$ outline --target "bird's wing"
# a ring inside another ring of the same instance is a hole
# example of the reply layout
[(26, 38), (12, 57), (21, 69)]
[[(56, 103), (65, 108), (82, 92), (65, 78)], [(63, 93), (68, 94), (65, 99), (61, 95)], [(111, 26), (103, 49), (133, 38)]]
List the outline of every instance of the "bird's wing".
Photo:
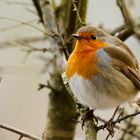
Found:
[(122, 72), (126, 77), (130, 79), (137, 88), (140, 89), (140, 74), (138, 72), (136, 64), (133, 59), (132, 56), (131, 56), (124, 50), (115, 46), (110, 46), (105, 48), (104, 49), (104, 50), (107, 54), (113, 58), (112, 61), (113, 66), (118, 70)]

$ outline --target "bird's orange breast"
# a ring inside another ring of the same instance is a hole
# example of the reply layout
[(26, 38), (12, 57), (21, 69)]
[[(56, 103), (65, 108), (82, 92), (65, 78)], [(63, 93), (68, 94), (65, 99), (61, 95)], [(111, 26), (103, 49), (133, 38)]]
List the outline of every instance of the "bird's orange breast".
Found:
[(74, 53), (70, 56), (67, 67), (67, 73), (66, 71), (67, 75), (68, 79), (69, 79), (76, 73), (80, 76), (85, 77), (83, 78), (89, 79), (91, 78), (93, 74), (97, 74), (98, 72), (98, 71), (95, 64), (96, 64), (97, 58), (95, 56), (95, 52), (86, 52), (82, 53)]
[(95, 46), (92, 46), (92, 47), (87, 44), (87, 46), (85, 42), (77, 41), (76, 46), (74, 50), (70, 56), (68, 60), (66, 73), (69, 80), (74, 74), (79, 74), (77, 75), (81, 76), (86, 79), (91, 79), (92, 76), (96, 74), (98, 74), (97, 64), (99, 60), (100, 61), (98, 57), (97, 59), (96, 53), (97, 49), (102, 48), (108, 45), (104, 44), (99, 43), (101, 42), (96, 42)]

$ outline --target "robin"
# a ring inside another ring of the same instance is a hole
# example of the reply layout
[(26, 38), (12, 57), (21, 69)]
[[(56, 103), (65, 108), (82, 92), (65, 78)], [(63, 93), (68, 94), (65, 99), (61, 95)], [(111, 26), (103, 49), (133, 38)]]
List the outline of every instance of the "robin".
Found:
[(109, 108), (116, 107), (125, 102), (133, 100), (137, 93), (140, 88), (140, 78), (138, 66), (138, 63), (134, 55), (131, 51), (126, 44), (117, 38), (108, 34), (104, 31), (102, 29), (91, 26), (87, 26), (81, 27), (73, 37), (77, 39), (75, 47), (68, 60), (66, 72), (69, 84), (74, 94), (81, 103), (88, 106), (93, 110), (98, 109), (104, 109)]

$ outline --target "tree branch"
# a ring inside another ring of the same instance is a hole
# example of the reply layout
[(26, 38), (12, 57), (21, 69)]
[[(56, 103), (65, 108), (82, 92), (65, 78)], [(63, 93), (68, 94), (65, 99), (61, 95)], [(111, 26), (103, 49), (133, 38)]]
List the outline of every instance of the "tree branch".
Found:
[(81, 22), (81, 21), (84, 22), (84, 26), (85, 24), (86, 15), (87, 5), (87, 0), (72, 0), (74, 1), (69, 1), (68, 17), (68, 18), (65, 29), (64, 36), (66, 42), (65, 43), (70, 54), (72, 52), (74, 44), (74, 42), (71, 37), (71, 34), (77, 31), (77, 29), (83, 25)]
[(35, 29), (41, 32), (45, 35), (48, 35), (46, 32), (34, 25), (27, 22), (22, 21), (17, 19), (6, 17), (0, 17), (0, 20), (4, 20), (13, 21), (19, 23), (23, 24), (21, 25), (26, 25), (27, 26)]
[(40, 20), (40, 22), (44, 24), (43, 15), (40, 7), (39, 2), (38, 0), (32, 0), (33, 3), (35, 7), (38, 14), (38, 16)]
[[(59, 31), (58, 26), (56, 22), (55, 16), (54, 15), (54, 11), (52, 7), (51, 2), (48, 0), (40, 0), (40, 6), (42, 7), (43, 17), (44, 15), (44, 20), (45, 28), (46, 26), (48, 33), (52, 36), (49, 36), (49, 41), (50, 39), (51, 44), (53, 44), (54, 52), (59, 60), (63, 58), (59, 58), (61, 57), (60, 56), (62, 57), (62, 52), (64, 52), (66, 59), (67, 59), (69, 55), (65, 46), (64, 47), (64, 42)], [(59, 65), (60, 66), (61, 66), (60, 62)]]
[(15, 5), (28, 6), (32, 6), (32, 4), (31, 3), (23, 2), (14, 1), (8, 0), (6, 0), (2, 1), (10, 5)]
[[(77, 119), (75, 103), (72, 98), (70, 94), (67, 93), (65, 86), (64, 86), (62, 81), (61, 74), (63, 70), (63, 61), (66, 59), (63, 57), (63, 53), (64, 53), (67, 60), (68, 56), (68, 53), (65, 47), (64, 42), (62, 37), (54, 14), (55, 12), (53, 8), (52, 1), (50, 0), (38, 0), (43, 15), (44, 25), (44, 26), (46, 30), (49, 34), (48, 39), (50, 42), (54, 57), (51, 64), (52, 68), (50, 75), (49, 85), (50, 91), (51, 89), (49, 96), (49, 104), (47, 117), (47, 123), (45, 131), (44, 129), (43, 139), (46, 140), (72, 140), (74, 136), (75, 126), (76, 122), (72, 121), (73, 119)], [(42, 86), (42, 84), (40, 88), (44, 87)], [(52, 90), (52, 89), (56, 89), (57, 90)]]
[(34, 140), (41, 140), (41, 138), (37, 137), (26, 132), (22, 131), (18, 129), (5, 124), (2, 124), (1, 122), (0, 127), (1, 128), (2, 128), (9, 131), (13, 132), (21, 136), (20, 137), (19, 139), (22, 139), (20, 138), (24, 137)]
[(130, 25), (132, 27), (133, 26), (133, 22), (129, 11), (124, 1), (125, 0), (116, 0), (117, 2), (117, 4), (120, 9), (123, 16), (124, 20), (125, 23)]
[[(92, 115), (90, 116), (89, 117), (85, 119), (83, 123), (84, 123), (83, 126), (84, 124), (85, 136), (85, 140), (97, 140), (97, 132), (98, 134), (97, 123), (96, 125), (95, 120), (93, 116)], [(90, 111), (89, 110), (88, 108), (83, 106), (84, 107), (81, 107), (78, 109), (80, 113), (81, 116), (83, 116)]]
[(33, 43), (41, 41), (45, 41), (46, 39), (46, 37), (42, 36), (36, 36), (32, 37), (27, 37), (19, 38), (8, 40), (0, 40), (0, 50), (1, 48), (4, 49), (8, 47), (8, 48), (12, 46), (14, 46), (17, 47), (14, 45), (19, 43), (20, 44), (24, 42), (26, 42), (26, 44), (29, 43)]
[(136, 35), (136, 37), (140, 39), (140, 33), (138, 33), (138, 30), (137, 32), (135, 22), (134, 20), (130, 12), (130, 11), (127, 6), (124, 0), (116, 0), (118, 7), (119, 7), (124, 19), (124, 22), (126, 26), (126, 29), (125, 29), (120, 32), (121, 33), (116, 36), (122, 40), (125, 40), (126, 39), (130, 36), (134, 34)]
[[(131, 114), (123, 117), (121, 118), (118, 117), (118, 119), (114, 121), (112, 121), (112, 125), (113, 124), (115, 128), (120, 129), (126, 133), (127, 133), (137, 138), (140, 138), (138, 135), (134, 134), (134, 133), (122, 128), (118, 127), (116, 124), (121, 122), (129, 118), (136, 116), (140, 114), (140, 112), (136, 112), (136, 113)], [(107, 127), (106, 122), (106, 121), (99, 117), (97, 117), (97, 118), (105, 123), (104, 125), (98, 126), (97, 130), (98, 128), (98, 131), (102, 129), (105, 129)]]
[[(138, 139), (140, 139), (140, 137), (138, 135), (134, 134), (134, 132), (124, 129), (126, 128), (121, 128), (117, 125), (113, 126), (117, 129), (118, 129), (134, 137)], [(102, 122), (106, 123), (107, 121), (103, 119), (98, 116), (97, 115), (97, 119), (101, 121)]]
[(113, 124), (120, 123), (122, 121), (132, 117), (136, 116), (140, 114), (140, 112), (136, 112), (136, 113), (131, 114), (119, 119), (118, 119), (112, 122), (115, 123)]
[(114, 35), (116, 37), (123, 41), (124, 41), (132, 35), (134, 34), (134, 32), (131, 28), (127, 27), (125, 29), (121, 30), (117, 33)]
[[(11, 31), (9, 30), (20, 28), (18, 27), (22, 27), (26, 24), (20, 23), (17, 24), (8, 26), (7, 26), (3, 28), (0, 28), (0, 32)], [(35, 20), (37, 19), (33, 19), (33, 20), (28, 21), (25, 23), (31, 24), (37, 21)]]
[(72, 0), (73, 7), (74, 7), (73, 11), (76, 11), (77, 17), (81, 25), (86, 25), (84, 21), (82, 21), (82, 20), (79, 13), (76, 3), (78, 2), (74, 0)]

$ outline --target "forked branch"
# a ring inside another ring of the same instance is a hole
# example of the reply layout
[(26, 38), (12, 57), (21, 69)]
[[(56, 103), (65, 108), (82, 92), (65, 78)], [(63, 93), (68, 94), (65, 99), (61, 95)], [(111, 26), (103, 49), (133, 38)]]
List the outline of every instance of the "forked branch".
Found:
[(20, 139), (19, 137), (20, 140), (24, 137), (34, 140), (42, 140), (42, 139), (33, 135), (26, 132), (22, 131), (18, 129), (5, 124), (2, 124), (1, 122), (0, 127), (0, 128), (13, 132), (19, 135), (20, 135)]

